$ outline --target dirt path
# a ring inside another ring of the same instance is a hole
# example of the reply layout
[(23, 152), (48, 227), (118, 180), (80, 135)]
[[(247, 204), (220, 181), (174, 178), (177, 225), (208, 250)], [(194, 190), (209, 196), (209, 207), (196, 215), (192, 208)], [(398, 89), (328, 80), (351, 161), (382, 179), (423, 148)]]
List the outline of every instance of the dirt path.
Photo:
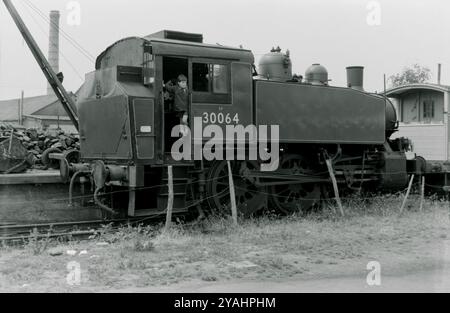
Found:
[[(445, 241), (445, 244), (437, 246), (433, 249), (434, 253), (427, 258), (421, 259), (412, 259), (407, 260), (391, 258), (383, 264), (380, 270), (380, 285), (369, 286), (367, 280), (368, 270), (364, 272), (353, 266), (353, 271), (347, 271), (340, 267), (333, 272), (319, 272), (311, 276), (299, 276), (288, 279), (254, 281), (246, 280), (231, 280), (223, 282), (207, 282), (200, 280), (193, 280), (168, 286), (103, 290), (91, 291), (132, 293), (136, 292), (147, 293), (277, 293), (328, 292), (450, 292), (450, 241)], [(320, 277), (329, 275), (333, 277)]]
[[(450, 273), (445, 277), (441, 276), (441, 270), (429, 271), (403, 276), (384, 276), (380, 286), (368, 286), (366, 282), (366, 277), (345, 277), (311, 280), (293, 280), (273, 282), (232, 282), (216, 284), (206, 284), (199, 282), (193, 282), (181, 286), (164, 289), (159, 288), (135, 290), (132, 292), (148, 292), (213, 293), (233, 293), (237, 292), (241, 293), (277, 293), (326, 292), (450, 292)], [(129, 292), (126, 289), (121, 292)]]
[[(444, 240), (429, 250), (430, 254), (424, 258), (397, 259), (392, 255), (382, 263), (380, 271), (380, 285), (368, 286), (367, 279), (369, 270), (361, 271), (357, 262), (353, 264), (353, 271), (338, 266), (333, 272), (318, 272), (310, 276), (299, 276), (288, 279), (255, 281), (237, 280), (231, 280), (223, 282), (208, 282), (197, 280), (166, 286), (112, 290), (106, 292), (118, 292), (131, 293), (135, 292), (152, 293), (271, 293), (332, 292), (440, 292), (450, 292), (450, 240)], [(322, 277), (327, 275), (331, 277)]]
[(287, 280), (271, 281), (232, 281), (216, 283), (209, 283), (199, 280), (164, 287), (132, 288), (116, 290), (109, 290), (106, 292), (117, 292), (132, 293), (136, 292), (151, 293), (295, 293), (310, 292), (314, 293), (319, 292), (450, 292), (450, 262), (447, 266), (430, 269), (418, 272), (411, 272), (407, 274), (401, 273), (389, 273), (381, 276), (381, 285), (377, 286), (368, 286), (365, 275), (355, 276), (347, 276), (317, 279), (306, 279), (296, 278)]

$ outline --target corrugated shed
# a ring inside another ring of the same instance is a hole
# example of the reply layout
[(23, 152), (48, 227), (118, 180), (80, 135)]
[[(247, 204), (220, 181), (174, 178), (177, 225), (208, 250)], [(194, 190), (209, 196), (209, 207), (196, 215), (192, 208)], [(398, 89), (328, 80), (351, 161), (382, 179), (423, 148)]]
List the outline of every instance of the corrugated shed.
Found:
[(25, 117), (27, 117), (42, 120), (56, 120), (67, 121), (71, 121), (69, 117), (68, 116), (64, 116), (44, 115), (38, 115), (34, 114), (32, 115), (25, 115)]
[[(55, 95), (44, 95), (34, 97), (24, 98), (23, 111), (23, 116), (67, 116), (67, 114), (63, 108), (61, 104)], [(6, 100), (0, 101), (0, 121), (18, 121), (18, 108), (20, 99), (12, 99), (10, 100)], [(73, 97), (74, 97), (74, 93), (70, 93)]]
[(52, 103), (49, 104), (41, 109), (38, 110), (33, 113), (32, 112), (32, 116), (67, 116), (67, 114), (63, 107), (59, 101), (60, 100), (57, 100)]
[[(24, 98), (23, 111), (23, 115), (31, 115), (35, 112), (43, 108), (56, 101), (57, 101), (56, 95), (46, 95), (42, 96), (38, 96), (34, 97)], [(0, 121), (14, 121), (18, 120), (18, 108), (20, 99), (12, 99), (8, 100), (0, 101)]]

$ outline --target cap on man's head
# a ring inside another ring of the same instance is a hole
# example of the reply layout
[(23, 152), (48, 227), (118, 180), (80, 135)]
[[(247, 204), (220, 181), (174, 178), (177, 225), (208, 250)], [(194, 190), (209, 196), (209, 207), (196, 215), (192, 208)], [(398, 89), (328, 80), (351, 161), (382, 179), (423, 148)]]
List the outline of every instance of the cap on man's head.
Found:
[(187, 77), (185, 75), (181, 74), (178, 76), (178, 80), (179, 82), (183, 81), (187, 81)]

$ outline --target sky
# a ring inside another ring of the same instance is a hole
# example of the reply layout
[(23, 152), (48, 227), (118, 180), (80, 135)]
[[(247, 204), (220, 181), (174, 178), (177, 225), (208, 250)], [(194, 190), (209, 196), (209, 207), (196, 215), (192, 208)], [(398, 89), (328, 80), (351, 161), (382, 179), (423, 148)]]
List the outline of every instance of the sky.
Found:
[[(61, 10), (60, 27), (67, 37), (77, 42), (91, 57), (88, 57), (61, 35), (60, 44), (60, 70), (64, 72), (66, 89), (76, 91), (83, 82), (84, 75), (94, 70), (94, 59), (111, 44), (122, 38), (130, 36), (143, 36), (165, 29), (202, 33), (206, 43), (239, 46), (252, 50), (257, 62), (260, 57), (274, 46), (289, 49), (294, 72), (302, 75), (312, 63), (320, 63), (328, 69), (331, 86), (346, 86), (346, 66), (359, 65), (365, 66), (365, 79), (364, 86), (367, 91), (383, 91), (383, 74), (389, 76), (399, 72), (406, 66), (418, 63), (431, 69), (433, 75), (430, 82), (436, 82), (437, 64), (442, 63), (442, 84), (450, 84), (450, 1), (440, 0), (279, 0), (145, 0), (12, 0), (45, 55), (48, 50), (48, 22), (36, 12), (42, 11), (46, 17), (50, 10)], [(18, 98), (22, 89), (28, 97), (46, 94), (46, 80), (12, 20), (4, 5), (0, 2), (0, 100)], [(40, 10), (33, 9), (26, 3), (31, 3)]]

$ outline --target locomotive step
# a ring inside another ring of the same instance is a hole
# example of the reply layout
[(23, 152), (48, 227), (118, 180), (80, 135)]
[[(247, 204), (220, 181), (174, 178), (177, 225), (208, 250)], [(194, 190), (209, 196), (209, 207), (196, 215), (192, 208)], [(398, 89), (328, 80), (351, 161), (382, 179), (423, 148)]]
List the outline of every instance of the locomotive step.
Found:
[[(185, 182), (189, 181), (189, 178), (175, 178), (174, 176), (173, 181), (174, 182)], [(162, 178), (163, 183), (164, 182), (168, 182), (168, 178)]]
[[(140, 209), (142, 210), (137, 210), (136, 209), (134, 217), (156, 216), (166, 214), (166, 210), (145, 209), (144, 209)], [(184, 208), (173, 208), (172, 214), (173, 213), (182, 213), (186, 212), (186, 209)]]
[[(186, 196), (187, 194), (183, 192), (174, 192), (174, 196), (176, 197), (177, 196)], [(160, 197), (166, 197), (170, 194), (166, 193), (161, 193), (157, 196)]]

